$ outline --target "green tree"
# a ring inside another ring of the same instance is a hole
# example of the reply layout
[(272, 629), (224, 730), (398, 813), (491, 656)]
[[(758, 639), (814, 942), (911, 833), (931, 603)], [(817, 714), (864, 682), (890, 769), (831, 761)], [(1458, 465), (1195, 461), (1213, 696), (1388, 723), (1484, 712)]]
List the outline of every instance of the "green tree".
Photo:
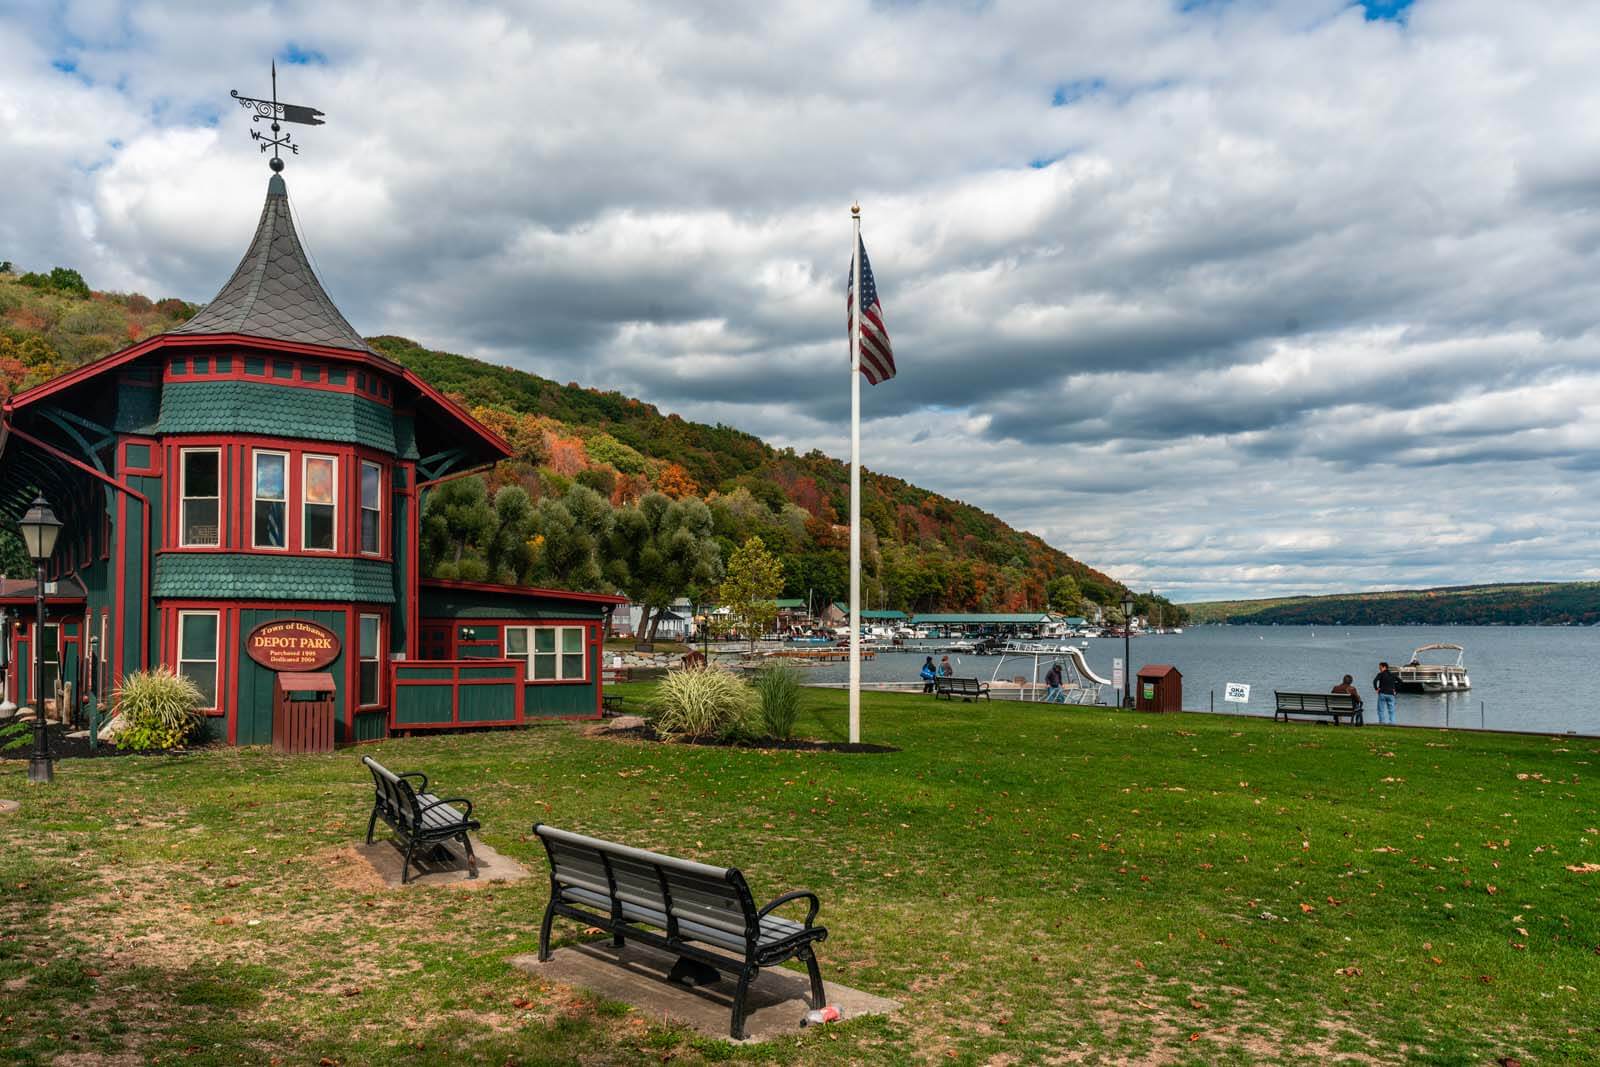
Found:
[(421, 531), (423, 571), (433, 577), (468, 580), (483, 580), (489, 576), (489, 568), (482, 548), (489, 543), (497, 528), (497, 513), (488, 498), (486, 486), (481, 477), (469, 477), (446, 482), (429, 490), (422, 514)]
[[(20, 535), (14, 528), (8, 525), (0, 528), (0, 576), (14, 579), (31, 578), (35, 575), (35, 569)], [(0, 634), (0, 641), (5, 638)]]
[(716, 596), (721, 603), (729, 609), (749, 638), (750, 647), (753, 651), (758, 637), (772, 628), (777, 616), (776, 599), (784, 587), (784, 569), (782, 563), (768, 551), (761, 537), (751, 537), (732, 553), (727, 561), (726, 576), (718, 588)]
[(1045, 588), (1049, 608), (1055, 611), (1068, 614), (1077, 614), (1081, 606), (1083, 594), (1076, 580), (1071, 575), (1062, 575), (1050, 581)]
[(708, 588), (721, 577), (721, 552), (712, 534), (712, 516), (706, 505), (695, 497), (677, 501), (654, 491), (616, 513), (608, 560), (621, 588), (642, 610), (637, 633), (637, 648), (650, 650), (662, 611), (679, 597)]
[[(614, 528), (614, 513), (608, 502), (599, 494), (583, 485), (573, 485), (562, 498), (544, 498), (539, 502), (534, 523), (534, 562), (528, 583), (538, 586), (586, 591), (603, 591), (609, 576), (612, 590), (616, 588), (615, 576), (621, 576), (605, 553)], [(614, 573), (608, 576), (608, 563)]]

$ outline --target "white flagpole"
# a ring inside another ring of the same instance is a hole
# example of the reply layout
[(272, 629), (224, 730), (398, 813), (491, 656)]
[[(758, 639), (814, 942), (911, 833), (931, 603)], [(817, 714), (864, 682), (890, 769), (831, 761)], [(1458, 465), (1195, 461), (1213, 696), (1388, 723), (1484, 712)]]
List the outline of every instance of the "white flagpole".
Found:
[(860, 743), (860, 638), (861, 630), (860, 607), (860, 356), (861, 314), (860, 207), (853, 203), (851, 210), (853, 225), (851, 327), (851, 399), (850, 533), (849, 583), (850, 587), (849, 741), (853, 744)]

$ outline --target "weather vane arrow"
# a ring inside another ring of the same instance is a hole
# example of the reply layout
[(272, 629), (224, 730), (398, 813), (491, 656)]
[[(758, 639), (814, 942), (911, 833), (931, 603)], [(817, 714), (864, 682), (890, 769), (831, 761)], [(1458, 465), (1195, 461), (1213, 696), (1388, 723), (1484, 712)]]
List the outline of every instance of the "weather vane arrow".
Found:
[(312, 107), (279, 103), (276, 92), (276, 72), (274, 59), (271, 70), (272, 82), (272, 98), (268, 100), (243, 96), (235, 89), (229, 94), (244, 107), (255, 112), (251, 121), (270, 120), (270, 135), (254, 129), (251, 133), (252, 139), (259, 143), (260, 151), (264, 153), (270, 145), (273, 150), (273, 157), (268, 166), (276, 173), (284, 168), (279, 149), (286, 149), (297, 155), (300, 147), (293, 143), (290, 135), (281, 133), (281, 121), (309, 125), (324, 125), (323, 112)]

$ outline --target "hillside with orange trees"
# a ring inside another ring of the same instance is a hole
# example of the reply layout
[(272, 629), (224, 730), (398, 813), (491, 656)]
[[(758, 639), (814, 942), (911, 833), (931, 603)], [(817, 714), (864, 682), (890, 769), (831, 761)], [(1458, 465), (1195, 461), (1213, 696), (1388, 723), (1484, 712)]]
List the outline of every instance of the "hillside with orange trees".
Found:
[[(750, 536), (761, 536), (784, 563), (785, 594), (823, 604), (847, 594), (848, 466), (822, 453), (781, 450), (733, 427), (692, 422), (618, 393), (553, 382), (530, 373), (424, 347), (403, 337), (370, 338), (372, 346), (458, 400), (511, 444), (516, 455), (486, 476), (490, 487), (520, 484), (534, 501), (584, 485), (621, 507), (654, 490), (675, 498), (699, 497), (710, 506), (723, 557)], [(863, 472), (864, 595), (868, 604), (915, 611), (1082, 609), (1087, 601), (1110, 605), (1123, 591), (1113, 579), (979, 508), (929, 492), (900, 479), (868, 470)], [(0, 266), (0, 397), (170, 328), (191, 316), (197, 308), (177, 300), (92, 291), (70, 268), (27, 274)], [(1167, 619), (1181, 616), (1181, 610), (1164, 607)]]

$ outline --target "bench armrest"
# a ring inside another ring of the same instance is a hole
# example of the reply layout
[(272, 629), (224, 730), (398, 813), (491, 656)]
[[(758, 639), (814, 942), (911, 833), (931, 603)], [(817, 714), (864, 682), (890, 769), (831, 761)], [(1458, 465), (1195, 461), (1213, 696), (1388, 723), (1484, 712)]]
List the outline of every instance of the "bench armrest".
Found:
[(468, 820), (472, 819), (473, 803), (469, 799), (460, 797), (439, 799), (419, 806), (418, 811), (420, 815), (436, 807), (459, 804), (463, 804), (467, 807), (464, 818)]
[(395, 777), (399, 779), (421, 779), (421, 786), (413, 786), (414, 791), (420, 794), (426, 792), (428, 787), (428, 778), (426, 774), (422, 772), (407, 772), (395, 774)]
[(820, 901), (816, 894), (809, 890), (798, 890), (783, 895), (771, 901), (760, 909), (758, 913), (758, 918), (763, 917), (780, 906), (801, 899), (808, 899), (810, 903), (808, 912), (804, 924), (807, 928), (811, 927), (820, 909)]

